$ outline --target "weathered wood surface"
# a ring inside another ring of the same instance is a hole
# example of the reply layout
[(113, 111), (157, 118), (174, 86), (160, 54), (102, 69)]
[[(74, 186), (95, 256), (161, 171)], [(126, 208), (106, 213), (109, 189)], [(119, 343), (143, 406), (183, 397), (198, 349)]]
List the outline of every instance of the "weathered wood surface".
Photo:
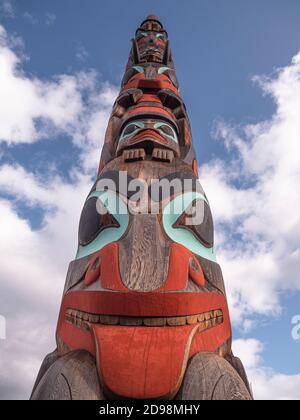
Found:
[(157, 222), (157, 215), (145, 214), (140, 214), (132, 220), (131, 228), (129, 233), (124, 241), (120, 243), (120, 247), (125, 247), (127, 251), (119, 254), (127, 257), (120, 261), (120, 268), (121, 276), (126, 287), (131, 290), (148, 291), (155, 290), (162, 286), (167, 276), (168, 268), (168, 262), (169, 250), (162, 240), (162, 235)]
[(32, 400), (101, 400), (105, 399), (100, 387), (97, 370), (94, 358), (88, 352), (81, 350), (76, 350), (61, 357), (54, 362), (43, 375), (39, 383), (36, 387), (31, 397)]
[(245, 383), (234, 368), (223, 358), (213, 353), (197, 353), (191, 360), (187, 368), (181, 388), (176, 398), (180, 400), (251, 400), (252, 398), (246, 387)]

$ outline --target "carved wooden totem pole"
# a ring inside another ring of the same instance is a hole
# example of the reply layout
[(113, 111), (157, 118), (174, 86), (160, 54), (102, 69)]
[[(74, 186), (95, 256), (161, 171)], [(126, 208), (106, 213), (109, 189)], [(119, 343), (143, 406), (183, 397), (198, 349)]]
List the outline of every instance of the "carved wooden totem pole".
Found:
[(79, 225), (79, 243), (76, 257), (69, 267), (57, 327), (57, 349), (46, 357), (41, 367), (32, 394), (32, 399), (185, 399), (251, 399), (248, 381), (241, 362), (233, 356), (231, 349), (231, 329), (225, 290), (221, 270), (216, 261), (214, 246), (213, 222), (208, 200), (198, 180), (197, 167), (189, 121), (185, 106), (180, 94), (166, 31), (155, 16), (149, 16), (136, 31), (119, 95), (114, 105), (108, 124), (97, 180), (86, 199)]

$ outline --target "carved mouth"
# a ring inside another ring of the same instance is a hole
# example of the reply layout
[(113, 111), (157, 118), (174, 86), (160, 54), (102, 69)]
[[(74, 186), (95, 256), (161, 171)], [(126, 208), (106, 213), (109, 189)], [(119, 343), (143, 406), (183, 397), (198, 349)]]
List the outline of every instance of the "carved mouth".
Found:
[(170, 317), (132, 317), (109, 315), (97, 315), (69, 308), (66, 310), (65, 317), (66, 321), (84, 330), (90, 331), (90, 324), (116, 325), (131, 326), (145, 326), (149, 327), (180, 326), (198, 324), (199, 326), (199, 331), (203, 331), (207, 329), (223, 323), (223, 311), (219, 309), (193, 315)]

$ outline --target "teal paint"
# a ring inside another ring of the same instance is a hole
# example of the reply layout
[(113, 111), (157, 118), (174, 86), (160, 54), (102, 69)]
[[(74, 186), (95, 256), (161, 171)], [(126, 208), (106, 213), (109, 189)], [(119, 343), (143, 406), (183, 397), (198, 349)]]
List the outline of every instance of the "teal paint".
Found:
[(173, 228), (174, 224), (177, 220), (193, 201), (198, 198), (204, 200), (208, 205), (208, 203), (204, 196), (197, 192), (188, 192), (178, 196), (173, 200), (167, 204), (163, 211), (163, 225), (166, 232), (170, 239), (184, 246), (195, 254), (214, 262), (216, 261), (216, 257), (214, 252), (214, 248), (206, 248), (201, 242), (197, 240), (193, 233), (186, 229), (182, 228)]
[(111, 191), (95, 191), (87, 198), (89, 199), (93, 197), (98, 197), (101, 201), (110, 214), (113, 215), (118, 222), (120, 226), (118, 227), (111, 227), (107, 228), (100, 232), (98, 236), (90, 243), (84, 246), (79, 245), (77, 253), (76, 258), (77, 259), (87, 256), (100, 250), (105, 246), (112, 242), (117, 241), (122, 237), (126, 230), (128, 226), (129, 222), (129, 216), (127, 206), (122, 199), (118, 195)]
[[(168, 138), (178, 144), (178, 138), (176, 133), (172, 126), (170, 124), (159, 122), (154, 124), (154, 128), (158, 129), (161, 133), (164, 136)], [(163, 131), (159, 129), (163, 126), (166, 126), (170, 128), (172, 130), (173, 136), (167, 134)]]

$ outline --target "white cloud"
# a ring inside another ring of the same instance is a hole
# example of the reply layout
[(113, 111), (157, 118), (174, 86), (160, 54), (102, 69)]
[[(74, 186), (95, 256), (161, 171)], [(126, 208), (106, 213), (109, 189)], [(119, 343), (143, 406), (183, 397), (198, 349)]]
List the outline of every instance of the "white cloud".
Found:
[(290, 375), (282, 374), (264, 366), (262, 354), (264, 347), (260, 341), (255, 339), (240, 339), (233, 341), (233, 348), (234, 354), (242, 360), (247, 373), (248, 379), (252, 386), (253, 393), (255, 399), (264, 400), (286, 400), (291, 399), (300, 400), (300, 374)]
[[(0, 364), (0, 398), (28, 398), (28, 397), (43, 357), (54, 348), (55, 327), (68, 263), (74, 258), (76, 251), (78, 222), (84, 200), (90, 188), (92, 180), (88, 175), (78, 175), (73, 184), (64, 183), (60, 178), (56, 177), (48, 184), (43, 185), (31, 174), (25, 172), (23, 168), (6, 166), (0, 170), (0, 191), (6, 182), (15, 197), (25, 203), (47, 206), (51, 205), (52, 211), (46, 212), (44, 221), (40, 230), (33, 230), (27, 221), (20, 217), (13, 203), (4, 199), (0, 199), (0, 227), (1, 233), (0, 254), (6, 257), (0, 260), (1, 282), (1, 294), (0, 301), (1, 315), (5, 316), (7, 321), (7, 339), (0, 342), (1, 353)], [(24, 190), (19, 189), (24, 181)]]
[[(70, 136), (76, 145), (85, 148), (87, 155), (92, 153), (97, 145), (97, 154), (104, 138), (104, 130), (100, 130), (107, 122), (113, 100), (117, 92), (116, 88), (108, 83), (100, 83), (98, 74), (93, 70), (86, 72), (80, 72), (73, 75), (58, 75), (49, 80), (43, 80), (26, 75), (21, 67), (22, 63), (21, 57), (14, 51), (11, 37), (9, 37), (4, 28), (0, 24), (0, 89), (1, 93), (0, 106), (0, 142), (4, 142), (10, 145), (20, 143), (32, 143), (47, 138), (51, 138), (56, 133), (61, 133)], [(96, 164), (93, 158), (92, 165)]]
[(216, 242), (218, 246), (218, 256), (223, 270), (231, 307), (232, 318), (236, 325), (249, 330), (252, 315), (278, 315), (281, 310), (279, 295), (281, 291), (291, 289), (300, 291), (300, 211), (300, 195), (298, 194), (300, 182), (300, 52), (292, 60), (291, 64), (278, 70), (272, 77), (256, 77), (255, 81), (259, 83), (264, 93), (270, 96), (276, 104), (276, 110), (270, 119), (255, 124), (234, 126), (219, 121), (216, 128), (216, 135), (232, 153), (227, 161), (214, 160), (201, 168), (202, 182), (210, 200), (216, 225)]
[[(7, 35), (0, 25), (0, 90), (7, 94), (0, 97), (0, 140), (11, 146), (17, 143), (30, 143), (48, 138), (59, 132), (69, 135), (80, 151), (77, 164), (72, 170), (73, 182), (64, 181), (54, 172), (50, 181), (17, 165), (3, 165), (0, 169), (0, 192), (13, 195), (14, 200), (0, 199), (0, 255), (6, 256), (0, 260), (1, 284), (0, 311), (7, 319), (7, 341), (0, 341), (0, 398), (27, 398), (31, 389), (42, 359), (54, 346), (54, 331), (68, 262), (75, 256), (78, 222), (83, 202), (92, 182), (89, 173), (97, 164), (107, 120), (116, 91), (110, 84), (100, 84), (96, 73), (92, 71), (69, 75), (59, 75), (50, 80), (41, 80), (25, 74), (21, 68), (22, 60), (15, 50), (16, 41)], [(219, 259), (223, 269), (228, 291), (232, 317), (235, 323), (248, 331), (252, 326), (251, 315), (274, 315), (280, 311), (279, 291), (288, 288), (300, 289), (299, 272), (300, 251), (299, 244), (299, 198), (296, 193), (300, 179), (298, 134), (299, 130), (299, 86), (300, 56), (296, 56), (291, 65), (280, 70), (271, 78), (259, 78), (262, 89), (276, 101), (277, 111), (271, 119), (255, 125), (246, 125), (238, 130), (223, 123), (218, 125), (218, 134), (225, 142), (228, 148), (234, 148), (237, 158), (228, 162), (212, 161), (200, 171), (205, 175), (201, 180), (208, 194), (217, 226), (217, 241), (219, 248)], [(264, 367), (262, 356), (263, 346), (257, 339), (235, 340), (234, 351), (243, 358), (256, 398), (299, 398), (300, 375), (283, 375)], [(30, 206), (42, 206), (45, 216), (41, 227), (35, 231), (18, 213), (19, 200)]]
[[(4, 163), (0, 168), (0, 218), (0, 264), (1, 280), (0, 315), (5, 316), (7, 323), (7, 340), (0, 340), (0, 398), (28, 398), (41, 363), (46, 354), (53, 350), (57, 317), (68, 264), (74, 258), (77, 245), (77, 232), (80, 213), (86, 196), (94, 180), (107, 121), (117, 89), (108, 83), (100, 83), (96, 71), (81, 72), (74, 75), (59, 75), (50, 80), (41, 80), (25, 74), (21, 69), (22, 59), (16, 52), (15, 48), (22, 46), (20, 39), (9, 37), (4, 28), (0, 24), (0, 141), (4, 142), (10, 147), (22, 143), (27, 143), (29, 148), (34, 142), (50, 138), (58, 134), (69, 135), (78, 150), (78, 159), (71, 168), (70, 177), (71, 181), (66, 181), (59, 176), (55, 169), (51, 167), (51, 176), (42, 176), (37, 172), (30, 172), (20, 165)], [(28, 221), (20, 216), (20, 204), (34, 208), (43, 208), (44, 216), (41, 227), (33, 229)], [(5, 154), (2, 159), (5, 163)]]

